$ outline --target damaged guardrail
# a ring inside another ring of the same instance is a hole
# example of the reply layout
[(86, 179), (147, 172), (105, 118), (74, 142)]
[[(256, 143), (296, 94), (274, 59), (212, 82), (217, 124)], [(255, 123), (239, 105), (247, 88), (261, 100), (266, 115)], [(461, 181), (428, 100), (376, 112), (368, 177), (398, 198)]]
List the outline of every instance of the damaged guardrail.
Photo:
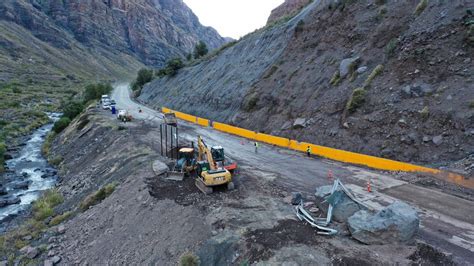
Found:
[(327, 200), (323, 201), (329, 203), (328, 211), (326, 218), (315, 218), (304, 208), (303, 199), (295, 208), (297, 217), (302, 221), (306, 221), (313, 227), (317, 228), (318, 230), (317, 234), (326, 235), (333, 235), (337, 234), (337, 230), (327, 227), (331, 222), (332, 218), (333, 210), (341, 200), (343, 196), (339, 193), (335, 192), (340, 191), (348, 196), (352, 200), (359, 205), (365, 208), (368, 208), (354, 196), (351, 191), (346, 188), (342, 182), (336, 178), (331, 189), (330, 195)]

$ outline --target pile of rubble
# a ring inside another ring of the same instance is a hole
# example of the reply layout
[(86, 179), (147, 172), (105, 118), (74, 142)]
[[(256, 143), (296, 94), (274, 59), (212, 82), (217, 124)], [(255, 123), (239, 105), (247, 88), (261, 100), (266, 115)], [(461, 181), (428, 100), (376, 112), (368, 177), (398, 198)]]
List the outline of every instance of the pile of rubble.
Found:
[(295, 209), (297, 217), (302, 221), (309, 223), (312, 227), (316, 228), (318, 234), (327, 235), (334, 235), (339, 232), (329, 226), (333, 220), (340, 223), (346, 224), (353, 238), (365, 244), (379, 244), (406, 243), (412, 241), (419, 227), (419, 220), (417, 212), (414, 208), (403, 202), (395, 202), (377, 212), (372, 211), (355, 197), (349, 189), (348, 190), (338, 178), (332, 186), (324, 186), (317, 188), (315, 193), (317, 210), (323, 213), (326, 217), (315, 217), (310, 213), (315, 213), (311, 209), (306, 210), (312, 204), (305, 203), (301, 194), (297, 193), (292, 193), (292, 204), (296, 205)]

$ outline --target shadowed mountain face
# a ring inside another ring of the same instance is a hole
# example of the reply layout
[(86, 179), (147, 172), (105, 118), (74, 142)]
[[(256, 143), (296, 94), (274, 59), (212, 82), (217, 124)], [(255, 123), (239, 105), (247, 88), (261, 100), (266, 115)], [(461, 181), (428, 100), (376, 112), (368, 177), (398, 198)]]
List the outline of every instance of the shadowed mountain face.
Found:
[[(226, 42), (214, 29), (201, 25), (198, 19), (181, 0), (5, 0), (0, 2), (0, 18), (1, 54), (12, 58), (14, 62), (21, 58), (26, 60), (40, 53), (41, 60), (52, 62), (53, 68), (67, 72), (68, 66), (57, 66), (72, 64), (77, 60), (82, 61), (81, 66), (89, 72), (107, 75), (134, 70), (142, 64), (160, 67), (169, 59), (175, 57), (182, 57), (191, 52), (198, 41), (202, 40), (212, 49), (220, 46)], [(71, 61), (66, 58), (58, 59), (58, 54), (68, 55)], [(2, 68), (14, 67), (14, 63), (10, 65), (2, 63)], [(3, 77), (4, 82), (9, 80)]]

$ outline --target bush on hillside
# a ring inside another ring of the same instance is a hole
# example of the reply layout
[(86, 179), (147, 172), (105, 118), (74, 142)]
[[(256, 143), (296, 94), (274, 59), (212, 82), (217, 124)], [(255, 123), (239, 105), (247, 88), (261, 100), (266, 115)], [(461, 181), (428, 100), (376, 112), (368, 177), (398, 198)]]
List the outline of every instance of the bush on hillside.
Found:
[(157, 76), (159, 77), (168, 76), (174, 76), (177, 74), (178, 70), (184, 67), (185, 66), (183, 62), (180, 58), (175, 58), (168, 61), (165, 68), (161, 69), (157, 72)]
[(63, 117), (66, 117), (72, 120), (80, 114), (84, 109), (84, 104), (80, 102), (74, 101), (67, 103), (63, 108)]
[(208, 53), (208, 49), (206, 43), (205, 43), (202, 41), (201, 41), (195, 46), (194, 53), (194, 58), (197, 59), (198, 59), (204, 56)]
[(116, 185), (115, 183), (111, 183), (103, 187), (91, 195), (87, 196), (80, 204), (79, 206), (80, 210), (85, 211), (91, 207), (99, 203), (110, 195), (115, 191)]
[(132, 90), (135, 91), (142, 89), (145, 84), (153, 80), (153, 70), (143, 68), (139, 70), (136, 80), (132, 83)]
[(85, 89), (83, 102), (85, 103), (90, 101), (93, 100), (97, 100), (101, 99), (101, 96), (106, 94), (110, 94), (112, 92), (113, 88), (111, 84), (101, 83), (97, 83), (99, 84), (92, 84), (88, 85)]
[(348, 102), (346, 107), (349, 112), (352, 113), (356, 111), (365, 101), (366, 94), (366, 90), (362, 88), (358, 88), (354, 90)]
[(70, 124), (71, 120), (67, 117), (63, 117), (56, 122), (55, 123), (53, 127), (53, 131), (58, 134), (61, 132)]

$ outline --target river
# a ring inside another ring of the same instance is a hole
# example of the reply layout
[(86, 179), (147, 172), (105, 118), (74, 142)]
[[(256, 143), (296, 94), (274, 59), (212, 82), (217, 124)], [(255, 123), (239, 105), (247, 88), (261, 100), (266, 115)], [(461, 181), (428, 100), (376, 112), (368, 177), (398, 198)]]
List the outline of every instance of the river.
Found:
[(6, 166), (11, 170), (4, 174), (5, 176), (3, 187), (7, 194), (0, 197), (0, 205), (8, 205), (0, 208), (0, 223), (5, 221), (13, 217), (29, 207), (40, 195), (42, 191), (49, 189), (55, 186), (57, 179), (57, 171), (47, 161), (43, 156), (41, 152), (41, 148), (46, 136), (51, 130), (53, 126), (53, 122), (59, 120), (60, 114), (54, 113), (49, 113), (48, 115), (52, 122), (41, 127), (34, 131), (30, 137), (22, 147), (15, 158), (6, 161)]

